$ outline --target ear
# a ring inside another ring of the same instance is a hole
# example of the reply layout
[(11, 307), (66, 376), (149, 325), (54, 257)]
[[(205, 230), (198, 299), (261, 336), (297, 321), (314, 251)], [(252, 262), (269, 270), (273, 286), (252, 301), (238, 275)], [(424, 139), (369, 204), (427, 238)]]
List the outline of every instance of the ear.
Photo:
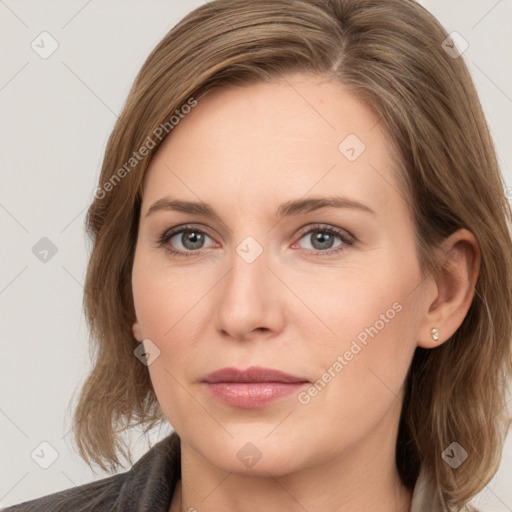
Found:
[(135, 321), (132, 325), (132, 331), (134, 336), (137, 341), (141, 342), (143, 339), (140, 326), (137, 320), (135, 320)]
[[(430, 276), (427, 285), (427, 310), (421, 322), (418, 338), (418, 346), (429, 349), (437, 347), (449, 339), (461, 325), (469, 309), (474, 296), (474, 289), (478, 276), (480, 265), (480, 252), (478, 244), (473, 234), (465, 229), (460, 229), (444, 240), (441, 247), (439, 266), (434, 275)], [(438, 332), (438, 339), (434, 340), (432, 333), (434, 327)]]

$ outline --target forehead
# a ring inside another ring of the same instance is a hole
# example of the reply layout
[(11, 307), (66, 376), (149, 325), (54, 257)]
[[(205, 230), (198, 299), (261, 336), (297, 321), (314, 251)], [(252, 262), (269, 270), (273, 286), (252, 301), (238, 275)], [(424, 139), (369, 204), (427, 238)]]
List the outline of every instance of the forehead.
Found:
[(372, 203), (372, 209), (381, 209), (400, 198), (401, 192), (395, 176), (393, 154), (378, 117), (372, 109), (346, 90), (342, 84), (313, 75), (294, 74), (273, 82), (260, 82), (218, 89), (198, 100), (198, 105), (181, 120), (162, 144), (147, 171), (144, 194), (144, 202), (157, 200), (167, 193), (193, 200), (200, 198), (213, 204), (216, 200), (225, 202), (226, 196), (261, 207), (262, 202), (279, 201), (310, 195), (340, 194)]

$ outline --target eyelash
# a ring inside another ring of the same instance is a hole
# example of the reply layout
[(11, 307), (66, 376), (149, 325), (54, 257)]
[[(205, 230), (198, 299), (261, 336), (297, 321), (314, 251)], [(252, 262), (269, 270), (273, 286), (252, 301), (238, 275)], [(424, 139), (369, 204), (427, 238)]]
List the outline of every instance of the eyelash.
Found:
[[(306, 249), (310, 254), (322, 256), (331, 256), (339, 253), (345, 250), (354, 243), (355, 239), (347, 234), (343, 231), (333, 226), (321, 224), (318, 224), (311, 227), (300, 235), (299, 240), (309, 233), (317, 231), (317, 232), (328, 233), (332, 235), (338, 236), (343, 243), (337, 248), (333, 250), (327, 250), (323, 251)], [(178, 228), (174, 228), (163, 233), (160, 237), (157, 242), (158, 247), (163, 247), (168, 254), (179, 257), (191, 257), (201, 254), (200, 250), (192, 250), (184, 251), (176, 250), (166, 245), (168, 241), (176, 235), (184, 232), (191, 231), (209, 236), (208, 232), (202, 229), (190, 225), (186, 225)]]

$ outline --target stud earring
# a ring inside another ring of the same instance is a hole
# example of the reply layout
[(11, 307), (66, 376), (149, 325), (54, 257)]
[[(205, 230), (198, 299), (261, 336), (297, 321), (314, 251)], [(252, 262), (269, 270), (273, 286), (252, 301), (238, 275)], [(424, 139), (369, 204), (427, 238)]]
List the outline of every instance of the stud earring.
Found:
[(439, 338), (439, 333), (437, 329), (438, 328), (432, 328), (431, 331), (432, 337), (434, 341), (437, 341)]

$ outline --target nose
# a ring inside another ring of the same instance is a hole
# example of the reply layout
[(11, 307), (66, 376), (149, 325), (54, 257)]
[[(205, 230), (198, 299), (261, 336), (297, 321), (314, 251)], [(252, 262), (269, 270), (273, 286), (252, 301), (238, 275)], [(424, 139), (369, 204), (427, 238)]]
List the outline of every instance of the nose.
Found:
[(218, 299), (215, 320), (217, 330), (224, 336), (239, 340), (247, 340), (256, 337), (272, 337), (283, 329), (286, 316), (286, 289), (269, 267), (270, 260), (268, 251), (264, 249), (252, 262), (243, 251), (244, 247), (239, 247), (240, 253), (233, 249), (230, 268), (217, 289)]

